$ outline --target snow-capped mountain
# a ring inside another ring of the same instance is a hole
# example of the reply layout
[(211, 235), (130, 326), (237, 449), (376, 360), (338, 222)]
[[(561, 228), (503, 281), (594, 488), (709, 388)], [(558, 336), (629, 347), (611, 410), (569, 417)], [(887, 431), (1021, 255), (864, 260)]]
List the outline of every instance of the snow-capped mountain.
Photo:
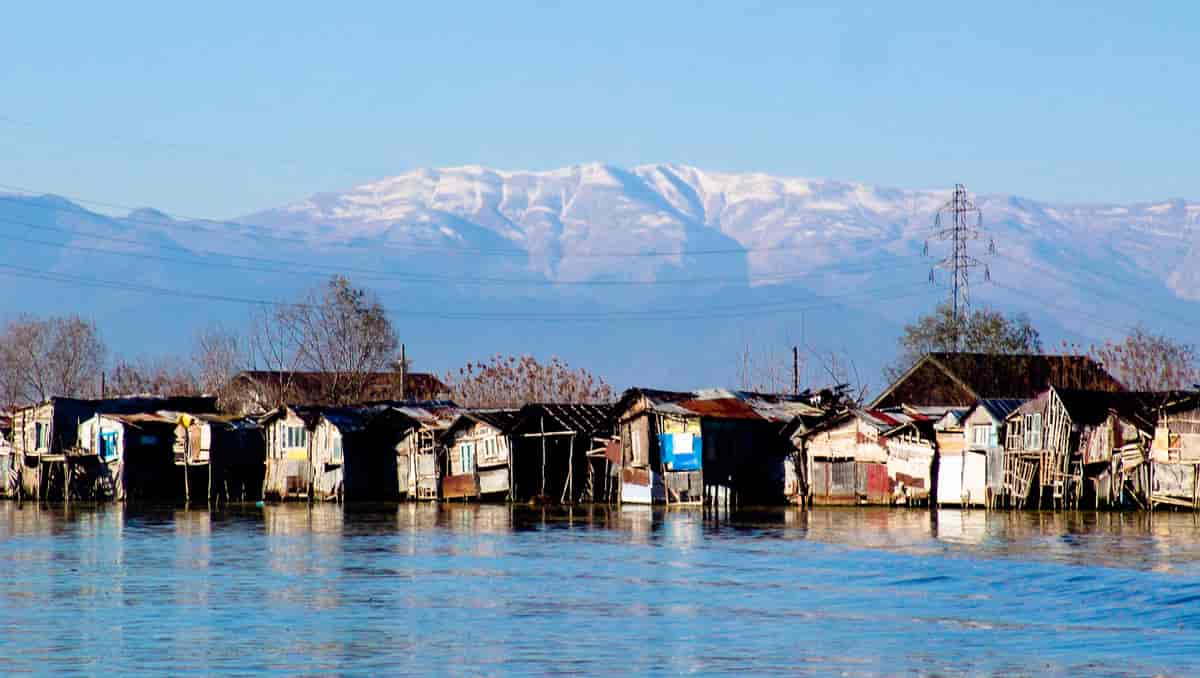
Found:
[[(415, 343), (428, 342), (429, 361), (447, 367), (500, 351), (557, 353), (605, 373), (622, 385), (651, 378), (663, 385), (733, 384), (734, 354), (747, 344), (799, 343), (856, 353), (866, 373), (891, 358), (900, 326), (946, 294), (927, 283), (930, 267), (949, 247), (932, 238), (934, 213), (950, 196), (950, 187), (922, 190), (884, 188), (850, 182), (711, 172), (672, 163), (623, 168), (592, 164), (547, 171), (504, 171), (479, 167), (417, 170), (225, 222), (183, 222), (153, 210), (139, 210), (123, 217), (105, 216), (52, 196), (0, 199), (0, 230), (10, 235), (24, 267), (169, 289), (238, 297), (287, 298), (338, 270), (382, 295)], [(976, 197), (986, 234), (969, 247), (987, 268), (972, 272), (974, 301), (1031, 314), (1049, 340), (1090, 341), (1114, 336), (1134, 323), (1200, 341), (1200, 266), (1200, 203), (1058, 205), (987, 192)], [(136, 332), (115, 330), (122, 341), (146, 340), (167, 350), (213, 316), (235, 318), (236, 304), (147, 297), (146, 291), (99, 288), (64, 295), (64, 284), (23, 275), (0, 303), (0, 312), (60, 307), (106, 314), (151, 316)]]

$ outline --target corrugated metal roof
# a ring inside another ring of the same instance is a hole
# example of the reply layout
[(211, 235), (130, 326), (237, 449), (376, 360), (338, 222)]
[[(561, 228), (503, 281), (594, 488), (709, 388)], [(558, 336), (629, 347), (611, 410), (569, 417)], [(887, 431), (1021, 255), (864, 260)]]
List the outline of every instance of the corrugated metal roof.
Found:
[(793, 396), (718, 389), (705, 389), (692, 392), (676, 392), (647, 389), (630, 389), (622, 399), (622, 403), (626, 403), (631, 395), (640, 395), (646, 399), (649, 409), (657, 413), (730, 419), (756, 419), (782, 423), (787, 423), (799, 416), (819, 416), (824, 411), (809, 403), (810, 395)]
[(983, 399), (977, 404), (985, 409), (996, 419), (1003, 422), (1010, 414), (1021, 406), (1025, 401), (1021, 399), (1011, 398), (1003, 398), (999, 399)]

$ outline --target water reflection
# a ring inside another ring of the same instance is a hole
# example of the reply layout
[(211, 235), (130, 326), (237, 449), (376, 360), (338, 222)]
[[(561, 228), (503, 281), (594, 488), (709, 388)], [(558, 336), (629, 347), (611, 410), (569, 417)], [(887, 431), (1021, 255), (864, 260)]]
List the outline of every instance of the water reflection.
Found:
[(913, 672), (951, 675), (1113, 673), (1192, 673), (1200, 652), (1200, 524), (1193, 514), (1052, 513), (834, 508), (772, 508), (713, 516), (697, 509), (595, 506), (553, 508), (466, 504), (244, 506), (211, 511), (101, 505), (41, 506), (0, 503), (0, 567), (13, 574), (0, 592), (0, 671), (368, 673), (727, 672), (880, 675)]

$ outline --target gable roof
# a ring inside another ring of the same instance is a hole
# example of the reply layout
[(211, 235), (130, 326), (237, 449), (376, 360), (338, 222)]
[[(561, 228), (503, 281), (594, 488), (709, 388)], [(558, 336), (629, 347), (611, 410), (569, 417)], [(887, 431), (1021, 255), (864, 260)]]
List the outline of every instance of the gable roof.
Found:
[(982, 399), (1030, 399), (1050, 386), (1101, 391), (1123, 391), (1123, 386), (1090, 357), (1082, 355), (1058, 355), (1036, 354), (1007, 355), (938, 352), (927, 354), (871, 403), (873, 408), (903, 405), (925, 405), (969, 406)]
[(1111, 413), (1139, 426), (1145, 430), (1152, 431), (1159, 409), (1171, 402), (1178, 400), (1182, 392), (1126, 392), (1114, 393), (1072, 389), (1056, 389), (1054, 391), (1074, 424), (1086, 426), (1103, 423)]
[(996, 421), (1003, 422), (1013, 412), (1017, 410), (1025, 401), (1018, 398), (991, 398), (980, 400), (975, 407), (971, 408), (971, 412), (978, 408), (984, 408)]
[(612, 414), (615, 406), (608, 404), (580, 404), (530, 403), (520, 409), (520, 420), (514, 425), (514, 430), (529, 432), (538, 432), (544, 426), (547, 432), (574, 432), (584, 436), (612, 430)]
[(519, 422), (521, 417), (521, 411), (514, 409), (477, 409), (473, 410), (463, 410), (460, 414), (439, 436), (443, 439), (449, 439), (459, 430), (475, 423), (482, 423), (499, 431), (503, 434), (511, 433)]

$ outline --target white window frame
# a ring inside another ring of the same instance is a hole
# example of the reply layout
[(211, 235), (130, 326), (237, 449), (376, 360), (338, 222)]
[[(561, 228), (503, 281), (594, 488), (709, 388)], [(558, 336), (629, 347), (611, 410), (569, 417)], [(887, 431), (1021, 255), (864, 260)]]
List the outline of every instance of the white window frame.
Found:
[(994, 427), (989, 424), (976, 424), (972, 426), (972, 433), (971, 442), (973, 445), (988, 446), (991, 440)]

